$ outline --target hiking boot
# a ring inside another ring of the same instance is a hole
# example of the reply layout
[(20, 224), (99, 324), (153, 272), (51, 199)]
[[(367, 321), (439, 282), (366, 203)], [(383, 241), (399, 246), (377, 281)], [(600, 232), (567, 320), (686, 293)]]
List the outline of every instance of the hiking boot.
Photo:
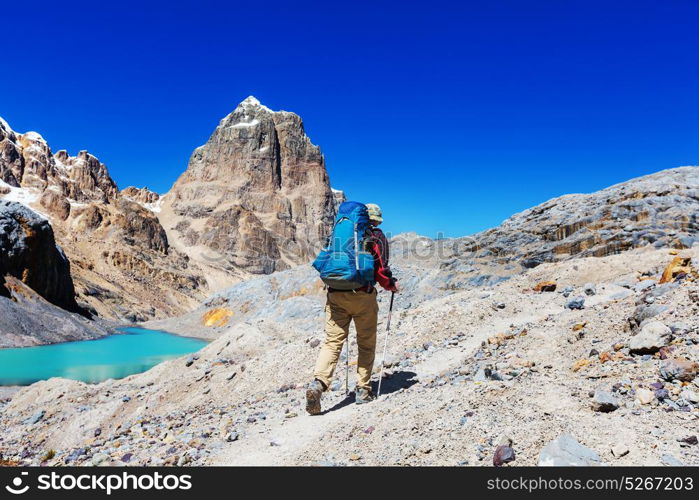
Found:
[(322, 393), (325, 389), (323, 385), (320, 381), (316, 379), (312, 382), (309, 385), (306, 392), (306, 411), (311, 415), (317, 415), (321, 413), (321, 406), (320, 402)]
[(355, 404), (362, 404), (367, 403), (372, 401), (377, 398), (370, 389), (359, 387), (355, 388)]

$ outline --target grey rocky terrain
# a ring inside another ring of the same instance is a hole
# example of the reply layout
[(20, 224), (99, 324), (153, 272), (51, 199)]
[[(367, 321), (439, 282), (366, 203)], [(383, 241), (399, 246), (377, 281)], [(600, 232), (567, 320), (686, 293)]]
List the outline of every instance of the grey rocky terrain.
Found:
[[(318, 321), (313, 329), (300, 318), (253, 317), (222, 329), (212, 343), (198, 353), (159, 365), (145, 373), (92, 385), (60, 379), (37, 383), (16, 393), (0, 412), (1, 450), (5, 459), (21, 463), (40, 463), (51, 449), (57, 453), (46, 463), (111, 464), (316, 464), (491, 465), (497, 446), (509, 443), (516, 457), (509, 465), (594, 463), (655, 465), (699, 463), (697, 445), (697, 358), (699, 295), (695, 270), (676, 272), (670, 282), (661, 283), (665, 268), (676, 259), (666, 249), (645, 248), (619, 255), (546, 263), (496, 285), (458, 291), (402, 309), (395, 315), (382, 397), (375, 403), (359, 407), (343, 394), (343, 369), (323, 401), (327, 413), (313, 418), (304, 413), (303, 393), (323, 334)], [(538, 282), (556, 280), (556, 292), (535, 292)], [(584, 298), (582, 310), (566, 306), (574, 297)], [(681, 254), (684, 258), (699, 259), (696, 247)], [(647, 337), (644, 350), (636, 351), (637, 336)], [(231, 299), (228, 305), (237, 308), (245, 304)], [(380, 318), (387, 317), (384, 299)]]
[[(599, 193), (560, 198), (543, 205), (561, 216), (537, 219), (535, 208), (512, 217), (500, 227), (470, 238), (484, 240), (480, 248), (461, 247), (458, 240), (435, 242), (407, 234), (393, 239), (395, 271), (405, 289), (397, 298), (380, 400), (360, 407), (344, 394), (344, 356), (330, 390), (323, 397), (324, 414), (312, 418), (304, 413), (304, 392), (322, 339), (323, 289), (310, 268), (301, 266), (239, 283), (210, 297), (188, 315), (150, 325), (213, 340), (198, 353), (161, 364), (144, 373), (93, 385), (56, 378), (24, 388), (0, 404), (0, 452), (9, 463), (112, 465), (148, 464), (415, 465), (699, 465), (698, 427), (699, 407), (699, 289), (697, 229), (693, 221), (698, 167), (684, 167), (633, 180)], [(615, 195), (620, 190), (654, 194), (635, 196), (657, 210), (654, 217), (642, 218)], [(555, 227), (588, 220), (588, 209), (614, 211), (618, 216), (590, 222), (610, 229), (579, 224), (557, 233)], [(379, 345), (383, 341), (389, 294), (380, 293)], [(554, 248), (576, 249), (589, 232), (603, 239), (579, 251), (557, 252)], [(415, 248), (443, 244), (453, 253), (415, 252)], [(517, 242), (495, 253), (493, 241)], [(542, 261), (533, 267), (528, 259), (536, 257)], [(350, 360), (357, 354), (352, 344)]]

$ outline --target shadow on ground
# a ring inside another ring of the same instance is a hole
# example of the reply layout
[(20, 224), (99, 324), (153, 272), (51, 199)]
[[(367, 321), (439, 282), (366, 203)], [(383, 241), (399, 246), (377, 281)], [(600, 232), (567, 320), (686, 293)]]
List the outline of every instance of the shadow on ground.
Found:
[[(417, 373), (409, 371), (397, 371), (390, 376), (384, 378), (381, 385), (381, 395), (384, 396), (398, 391), (402, 389), (407, 389), (419, 381), (416, 379)], [(355, 402), (355, 397), (354, 392), (350, 392), (349, 395), (339, 402), (326, 410), (322, 411), (320, 415), (324, 415), (330, 412), (338, 410)], [(372, 388), (375, 394), (378, 390), (378, 381), (372, 382)]]

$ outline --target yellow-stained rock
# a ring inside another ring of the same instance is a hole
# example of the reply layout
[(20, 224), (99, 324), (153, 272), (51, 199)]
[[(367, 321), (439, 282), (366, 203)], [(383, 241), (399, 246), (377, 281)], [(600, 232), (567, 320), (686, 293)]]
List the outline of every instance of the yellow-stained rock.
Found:
[(224, 308), (216, 308), (208, 311), (202, 316), (202, 321), (205, 326), (212, 327), (221, 327), (227, 324), (234, 313), (230, 309)]
[(584, 359), (580, 359), (575, 362), (572, 367), (572, 371), (576, 372), (582, 368), (590, 364), (590, 360), (585, 358)]
[(682, 273), (691, 274), (694, 270), (692, 266), (690, 257), (677, 256), (669, 263), (665, 269), (659, 282), (661, 284), (671, 282), (676, 278), (678, 274)]

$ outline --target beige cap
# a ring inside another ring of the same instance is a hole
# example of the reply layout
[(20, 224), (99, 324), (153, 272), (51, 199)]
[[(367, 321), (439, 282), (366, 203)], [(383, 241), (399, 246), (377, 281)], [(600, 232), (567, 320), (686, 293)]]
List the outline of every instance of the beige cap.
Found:
[(366, 204), (366, 206), (368, 211), (369, 219), (378, 222), (383, 222), (381, 207), (378, 204)]

